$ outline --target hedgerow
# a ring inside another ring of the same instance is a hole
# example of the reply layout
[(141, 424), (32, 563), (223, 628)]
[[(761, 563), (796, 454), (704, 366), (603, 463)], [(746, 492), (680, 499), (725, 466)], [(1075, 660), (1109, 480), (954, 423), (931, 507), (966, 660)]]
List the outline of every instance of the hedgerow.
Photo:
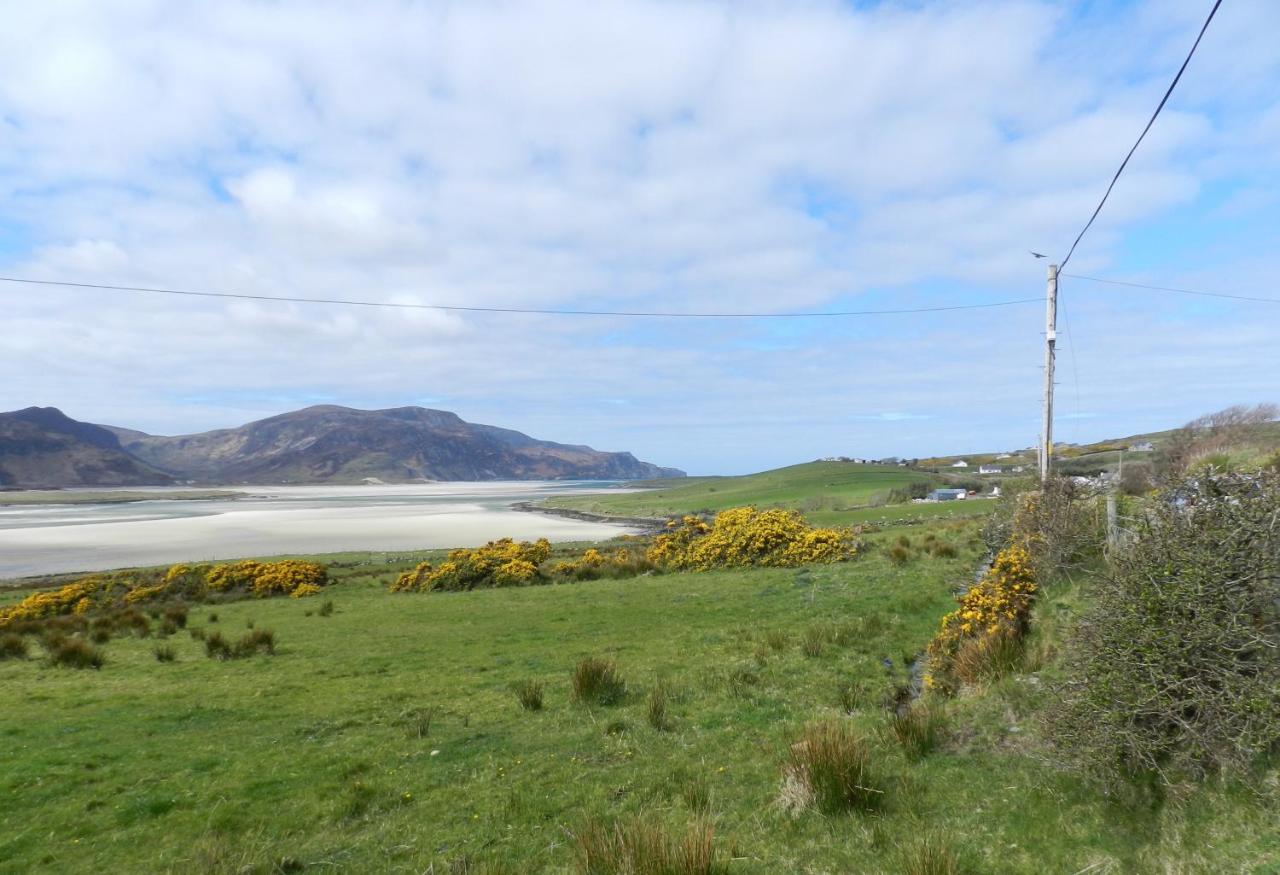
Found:
[(1068, 638), (1064, 681), (1057, 686), (1047, 724), (1061, 757), (1107, 783), (1122, 775), (1153, 774), (1168, 782), (1225, 771), (1248, 773), (1257, 758), (1280, 749), (1280, 521), (1280, 474), (1215, 474), (1210, 471), (1174, 483), (1151, 503), (1133, 526), (1134, 540), (1115, 555), (1111, 568), (1093, 584), (1094, 604)]

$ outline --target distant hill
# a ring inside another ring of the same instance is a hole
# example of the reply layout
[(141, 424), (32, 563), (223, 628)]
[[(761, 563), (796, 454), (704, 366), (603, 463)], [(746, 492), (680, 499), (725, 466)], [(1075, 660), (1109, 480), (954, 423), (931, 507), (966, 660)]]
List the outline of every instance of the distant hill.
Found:
[(135, 457), (122, 448), (116, 435), (108, 429), (71, 419), (55, 408), (33, 407), (0, 414), (0, 486), (30, 488), (73, 486), (120, 486), (165, 485), (173, 482), (174, 478)]
[(539, 440), (512, 430), (469, 423), (450, 412), (414, 407), (368, 411), (336, 406), (316, 406), (249, 423), (241, 427), (173, 437), (155, 436), (122, 428), (108, 427), (131, 455), (180, 479), (209, 483), (287, 483), (358, 482), (369, 477), (389, 482), (524, 479), (620, 479), (682, 477), (684, 472), (640, 461), (628, 452), (601, 452), (588, 447)]

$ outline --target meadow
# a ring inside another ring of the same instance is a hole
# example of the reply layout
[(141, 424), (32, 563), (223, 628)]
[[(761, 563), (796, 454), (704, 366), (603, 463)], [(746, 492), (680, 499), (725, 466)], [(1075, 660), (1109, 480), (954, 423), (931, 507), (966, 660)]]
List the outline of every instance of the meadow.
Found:
[[(910, 685), (909, 669), (983, 553), (976, 520), (944, 520), (870, 533), (853, 561), (795, 569), (756, 568), (453, 593), (387, 593), (394, 575), (435, 554), (344, 554), (325, 557), (333, 581), (320, 596), (192, 606), (187, 629), (165, 639), (174, 661), (156, 660), (157, 638), (117, 637), (106, 644), (101, 670), (56, 669), (37, 657), (1, 661), (0, 872), (574, 872), (577, 841), (591, 823), (635, 819), (678, 835), (698, 823), (712, 826), (717, 860), (730, 872), (922, 872), (921, 849), (941, 842), (968, 872), (1089, 872), (1264, 871), (1280, 857), (1276, 802), (1222, 785), (1157, 800), (1107, 797), (1056, 765), (1038, 736), (1037, 723), (1057, 636), (1084, 598), (1086, 583), (1062, 584), (1044, 593), (1022, 670), (939, 705), (937, 742), (917, 751), (899, 743), (891, 728), (892, 706)], [(805, 725), (827, 717), (844, 721), (868, 739), (876, 806), (864, 812), (787, 811), (782, 776), (792, 745)], [(609, 706), (571, 701), (571, 675), (586, 656), (615, 660), (626, 691)], [(251, 628), (274, 632), (276, 652), (227, 661), (209, 659), (197, 635), (243, 636)], [(517, 692), (536, 688), (541, 708), (526, 708)], [(923, 549), (926, 531), (952, 550)]]
[(837, 462), (812, 462), (749, 475), (717, 478), (691, 478), (691, 482), (673, 485), (659, 481), (646, 481), (644, 490), (629, 492), (553, 497), (542, 502), (546, 506), (609, 516), (665, 518), (687, 513), (710, 512), (746, 505), (800, 510), (816, 525), (853, 525), (871, 522), (882, 524), (928, 518), (979, 515), (990, 511), (990, 504), (982, 501), (929, 504), (886, 504), (893, 490), (904, 490), (912, 484), (927, 484), (939, 479), (909, 468)]

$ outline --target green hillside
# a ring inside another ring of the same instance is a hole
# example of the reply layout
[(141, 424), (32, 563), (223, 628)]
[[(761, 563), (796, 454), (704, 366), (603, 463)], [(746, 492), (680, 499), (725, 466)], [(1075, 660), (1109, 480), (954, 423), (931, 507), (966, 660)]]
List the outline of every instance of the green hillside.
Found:
[[(0, 660), (0, 732), (8, 752), (0, 797), (0, 872), (339, 872), (574, 873), (574, 839), (589, 818), (637, 818), (677, 833), (700, 821), (714, 825), (715, 847), (728, 875), (786, 872), (924, 872), (905, 863), (928, 836), (952, 849), (966, 873), (1267, 871), (1276, 858), (1277, 800), (1210, 786), (1166, 807), (1110, 801), (1069, 773), (1048, 767), (1035, 716), (1045, 703), (1038, 656), (1020, 673), (945, 704), (945, 730), (937, 750), (922, 758), (907, 756), (889, 730), (891, 693), (952, 602), (955, 584), (970, 579), (982, 549), (974, 522), (941, 522), (927, 527), (955, 552), (929, 550), (918, 527), (872, 535), (855, 561), (803, 569), (749, 569), (447, 594), (388, 595), (386, 583), (422, 556), (348, 555), (333, 558), (332, 616), (317, 611), (321, 599), (252, 600), (193, 608), (189, 625), (201, 634), (243, 635), (250, 626), (275, 631), (277, 653), (223, 663), (206, 657), (201, 642), (183, 631), (166, 639), (177, 659), (157, 663), (154, 638), (111, 639), (100, 672), (51, 668), (40, 658)], [(874, 814), (790, 814), (782, 807), (783, 771), (796, 732), (812, 719), (844, 719), (868, 739), (883, 803)], [(622, 702), (608, 707), (572, 703), (569, 678), (577, 660), (592, 653), (615, 659), (628, 687)], [(1068, 586), (1047, 596), (1040, 609), (1046, 617), (1069, 617), (1081, 596)], [(546, 685), (542, 710), (521, 710), (513, 686), (528, 680)], [(661, 684), (667, 703), (663, 725), (651, 725), (650, 698)], [(888, 546), (911, 543), (906, 562), (891, 561)], [(1053, 653), (1052, 639), (1031, 653)]]
[(547, 506), (607, 515), (662, 518), (687, 513), (721, 510), (738, 506), (780, 507), (801, 510), (816, 524), (851, 523), (886, 516), (890, 518), (978, 513), (986, 509), (983, 502), (948, 504), (943, 510), (941, 505), (904, 505), (900, 507), (882, 507), (891, 490), (904, 488), (915, 482), (927, 483), (937, 478), (908, 468), (825, 461), (807, 463), (739, 477), (703, 478), (677, 486), (626, 493), (559, 497), (546, 501)]

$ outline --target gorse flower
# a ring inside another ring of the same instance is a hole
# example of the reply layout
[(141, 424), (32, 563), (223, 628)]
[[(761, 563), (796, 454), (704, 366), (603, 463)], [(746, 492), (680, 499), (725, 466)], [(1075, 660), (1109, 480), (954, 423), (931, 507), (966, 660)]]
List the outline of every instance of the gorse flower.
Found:
[(722, 510), (710, 525), (698, 517), (688, 516), (668, 522), (666, 532), (657, 536), (648, 553), (649, 561), (675, 569), (705, 570), (753, 565), (781, 567), (790, 567), (813, 563), (838, 561), (852, 557), (856, 552), (855, 533), (847, 529), (823, 529), (811, 527), (798, 512), (778, 509), (761, 511), (752, 506)]
[(1037, 587), (1031, 567), (1031, 557), (1026, 547), (1015, 543), (999, 551), (984, 578), (957, 599), (959, 608), (942, 618), (938, 632), (928, 646), (929, 668), (924, 678), (926, 686), (944, 692), (954, 692), (961, 682), (956, 673), (955, 659), (963, 647), (993, 647), (999, 637), (1016, 642), (1024, 635), (1028, 627)]

